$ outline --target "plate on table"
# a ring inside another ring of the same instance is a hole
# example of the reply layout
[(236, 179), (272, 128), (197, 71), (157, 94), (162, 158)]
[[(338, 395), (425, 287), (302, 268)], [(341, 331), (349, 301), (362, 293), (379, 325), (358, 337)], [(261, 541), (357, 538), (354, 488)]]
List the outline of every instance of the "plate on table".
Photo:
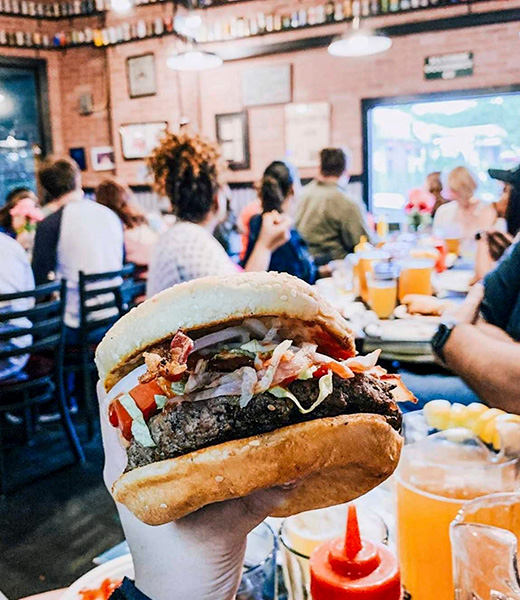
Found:
[(370, 324), (365, 327), (365, 348), (368, 352), (373, 346), (382, 349), (383, 358), (393, 358), (396, 354), (400, 357), (413, 356), (431, 357), (431, 349), (430, 342), (437, 328), (437, 323), (424, 322), (410, 319), (397, 319)]
[(98, 566), (88, 572), (71, 585), (61, 596), (61, 600), (84, 600), (86, 595), (81, 592), (92, 592), (87, 595), (88, 600), (107, 600), (101, 592), (94, 596), (96, 590), (100, 590), (102, 585), (107, 579), (114, 582), (121, 582), (124, 577), (134, 579), (134, 569), (131, 555), (127, 554)]
[(474, 277), (474, 271), (470, 270), (454, 269), (452, 270), (444, 271), (443, 273), (435, 274), (432, 280), (437, 295), (444, 292), (453, 292), (461, 294), (468, 294), (470, 287), (470, 283)]
[(409, 320), (417, 321), (423, 323), (429, 323), (440, 324), (440, 316), (434, 315), (410, 314), (407, 309), (407, 306), (403, 305), (399, 305), (394, 311), (394, 316), (396, 319)]

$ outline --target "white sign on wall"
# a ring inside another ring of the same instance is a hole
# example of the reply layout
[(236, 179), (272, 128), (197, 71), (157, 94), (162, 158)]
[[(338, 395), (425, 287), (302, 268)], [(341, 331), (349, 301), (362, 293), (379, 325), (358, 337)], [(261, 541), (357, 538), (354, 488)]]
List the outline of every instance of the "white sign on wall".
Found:
[(291, 64), (264, 67), (258, 67), (245, 69), (242, 73), (242, 88), (243, 102), (244, 106), (254, 106), (274, 104), (283, 104), (291, 102)]
[(321, 149), (330, 146), (330, 122), (331, 108), (329, 103), (323, 102), (305, 104), (293, 103), (285, 106), (285, 128), (286, 154), (297, 167), (314, 167), (319, 166), (319, 154)]

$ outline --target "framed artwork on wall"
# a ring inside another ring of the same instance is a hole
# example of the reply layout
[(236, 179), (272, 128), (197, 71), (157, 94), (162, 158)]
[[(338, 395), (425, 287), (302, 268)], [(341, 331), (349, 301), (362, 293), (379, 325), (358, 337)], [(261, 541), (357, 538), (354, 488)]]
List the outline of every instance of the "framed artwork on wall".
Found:
[(110, 146), (111, 147), (95, 147), (91, 149), (91, 158), (92, 166), (93, 170), (98, 171), (106, 171), (115, 169), (115, 163), (114, 148)]
[(285, 105), (285, 131), (286, 151), (296, 167), (319, 167), (319, 156), (321, 149), (330, 146), (331, 136), (331, 108), (329, 103), (323, 102), (314, 103), (294, 103)]
[(128, 57), (126, 63), (127, 71), (128, 89), (130, 98), (136, 98), (154, 95), (156, 94), (156, 82), (155, 57), (153, 53), (150, 53), (137, 56)]
[(216, 127), (217, 139), (222, 151), (223, 158), (227, 161), (228, 165), (231, 170), (245, 170), (250, 168), (250, 147), (248, 119), (248, 115), (246, 111), (234, 113), (216, 114)]
[(149, 156), (152, 151), (158, 144), (168, 127), (168, 122), (152, 122), (148, 123), (123, 124), (119, 128), (120, 135), (121, 137), (122, 152), (124, 160), (132, 160), (143, 159)]
[(246, 68), (242, 73), (242, 93), (243, 105), (247, 107), (254, 106), (281, 104), (285, 104), (292, 101), (292, 64), (282, 64), (278, 65)]
[(87, 168), (85, 147), (78, 147), (74, 148), (69, 148), (69, 155), (78, 165), (81, 171), (86, 171)]

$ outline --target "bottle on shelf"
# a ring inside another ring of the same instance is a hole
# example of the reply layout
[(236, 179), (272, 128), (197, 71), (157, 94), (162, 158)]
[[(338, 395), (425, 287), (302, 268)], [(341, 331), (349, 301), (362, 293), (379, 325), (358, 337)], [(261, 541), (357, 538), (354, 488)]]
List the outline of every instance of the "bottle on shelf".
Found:
[(335, 6), (334, 0), (327, 0), (327, 3), (325, 9), (325, 21), (329, 23), (333, 22), (334, 20)]

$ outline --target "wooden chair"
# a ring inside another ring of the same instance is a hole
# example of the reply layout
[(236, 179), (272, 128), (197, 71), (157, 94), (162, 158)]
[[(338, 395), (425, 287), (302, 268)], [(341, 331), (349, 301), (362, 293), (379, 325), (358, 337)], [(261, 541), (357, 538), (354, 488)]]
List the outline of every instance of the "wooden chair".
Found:
[(88, 438), (92, 438), (97, 427), (98, 410), (94, 387), (94, 380), (96, 369), (94, 359), (95, 349), (108, 329), (124, 314), (138, 303), (138, 299), (144, 295), (145, 283), (133, 279), (135, 265), (127, 264), (120, 270), (102, 273), (87, 274), (83, 272), (79, 273), (80, 320), (79, 335), (79, 347), (67, 347), (67, 351), (71, 350), (71, 356), (79, 354), (79, 361), (69, 363), (65, 368), (82, 374), (82, 390), (87, 419), (88, 431)]
[[(30, 291), (0, 295), (0, 361), (28, 355), (29, 359), (23, 370), (5, 379), (0, 380), (0, 494), (5, 494), (8, 490), (6, 478), (5, 457), (2, 430), (5, 413), (21, 412), (25, 415), (26, 427), (30, 429), (31, 412), (33, 407), (53, 400), (57, 402), (63, 427), (75, 462), (85, 462), (85, 457), (66, 401), (63, 378), (64, 334), (64, 314), (66, 295), (66, 283), (62, 281), (42, 285)], [(8, 310), (1, 310), (4, 302), (8, 303)], [(21, 302), (24, 306), (23, 310), (16, 306)]]

